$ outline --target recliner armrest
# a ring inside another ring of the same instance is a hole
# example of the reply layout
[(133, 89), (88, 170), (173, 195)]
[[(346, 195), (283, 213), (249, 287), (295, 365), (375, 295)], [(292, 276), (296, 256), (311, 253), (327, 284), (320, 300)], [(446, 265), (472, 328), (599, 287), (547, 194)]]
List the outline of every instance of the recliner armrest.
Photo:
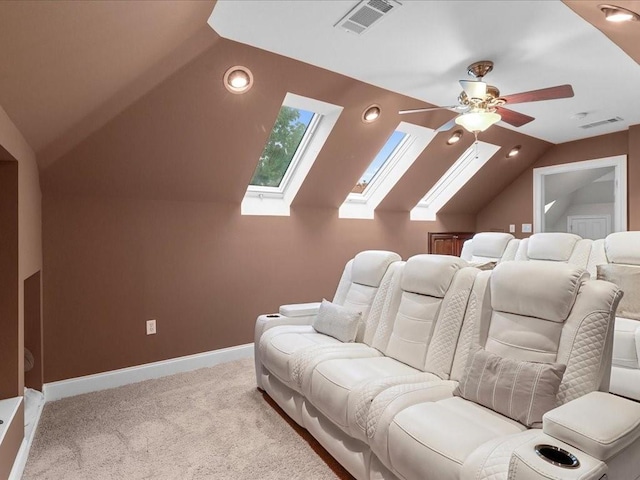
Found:
[(604, 462), (640, 439), (640, 404), (608, 393), (600, 392), (592, 392), (546, 413), (543, 418), (543, 432), (580, 450)]
[(316, 315), (318, 313), (321, 303), (322, 302), (314, 302), (310, 303), (305, 303), (282, 305), (279, 309), (279, 314), (284, 316), (293, 318), (312, 315)]

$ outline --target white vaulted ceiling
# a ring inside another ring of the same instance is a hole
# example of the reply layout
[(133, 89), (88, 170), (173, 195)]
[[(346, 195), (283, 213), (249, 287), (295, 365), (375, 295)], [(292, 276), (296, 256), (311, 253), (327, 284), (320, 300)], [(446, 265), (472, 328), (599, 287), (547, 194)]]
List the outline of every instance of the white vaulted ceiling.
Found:
[[(497, 86), (504, 95), (569, 83), (575, 90), (574, 98), (515, 105), (508, 107), (537, 119), (518, 129), (522, 133), (557, 143), (618, 131), (640, 122), (640, 96), (636, 88), (640, 83), (640, 65), (601, 32), (560, 1), (407, 1), (360, 36), (333, 27), (358, 1), (307, 0), (303, 1), (219, 0), (208, 22), (221, 36), (290, 57), (440, 106), (455, 104), (460, 90), (458, 80), (467, 79), (466, 70), (470, 63), (485, 59), (494, 61), (494, 70), (484, 80)], [(581, 125), (608, 119), (620, 116), (624, 121), (582, 130)], [(581, 111), (588, 115), (581, 119), (570, 118)], [(634, 23), (619, 28), (640, 28), (640, 24)], [(502, 122), (503, 127), (514, 128)]]

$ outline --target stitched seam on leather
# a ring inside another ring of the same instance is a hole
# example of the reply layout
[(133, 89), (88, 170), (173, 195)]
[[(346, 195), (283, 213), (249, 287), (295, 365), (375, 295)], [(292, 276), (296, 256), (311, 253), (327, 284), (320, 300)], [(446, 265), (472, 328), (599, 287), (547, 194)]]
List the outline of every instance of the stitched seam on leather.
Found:
[(460, 465), (464, 463), (460, 461), (447, 455), (442, 452), (440, 452), (431, 447), (427, 445), (405, 429), (395, 421), (393, 421), (393, 425), (394, 424), (417, 442), (422, 445), (429, 450)]
[(517, 345), (507, 342), (498, 339), (494, 337), (488, 337), (492, 340), (503, 345), (504, 345), (512, 347), (523, 350), (531, 351), (541, 353), (557, 354), (557, 352), (539, 349)]
[(319, 370), (318, 372), (316, 368), (316, 372), (323, 377), (329, 382), (342, 389), (346, 391), (350, 391), (349, 390), (348, 388), (337, 383), (328, 377), (320, 371)]

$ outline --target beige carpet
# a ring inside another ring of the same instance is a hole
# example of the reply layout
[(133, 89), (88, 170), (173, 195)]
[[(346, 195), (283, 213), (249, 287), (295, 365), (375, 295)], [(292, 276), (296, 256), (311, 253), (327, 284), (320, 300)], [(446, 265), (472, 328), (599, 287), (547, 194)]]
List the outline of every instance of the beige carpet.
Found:
[(324, 479), (349, 478), (348, 474), (331, 464), (331, 459), (323, 460), (327, 455), (306, 433), (300, 435), (263, 396), (255, 387), (252, 358), (178, 375), (65, 399), (45, 405), (22, 480), (172, 479)]

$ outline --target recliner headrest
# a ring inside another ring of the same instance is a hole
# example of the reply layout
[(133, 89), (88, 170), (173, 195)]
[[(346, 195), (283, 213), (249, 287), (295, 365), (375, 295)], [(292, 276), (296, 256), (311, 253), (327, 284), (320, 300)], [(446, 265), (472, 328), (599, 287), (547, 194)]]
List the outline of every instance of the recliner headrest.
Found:
[(527, 258), (535, 260), (542, 260), (568, 262), (577, 242), (582, 239), (580, 236), (568, 233), (550, 232), (546, 233), (539, 233), (532, 235), (529, 239), (527, 249)]
[(473, 255), (476, 256), (499, 259), (503, 255), (509, 241), (515, 237), (509, 233), (497, 232), (483, 232), (477, 234), (473, 237), (473, 241), (472, 245), (473, 249)]
[(494, 269), (490, 278), (491, 294), (491, 302), (493, 310), (547, 320), (560, 323), (564, 322), (568, 317), (572, 309), (581, 284), (590, 277), (586, 270), (561, 262), (503, 262)]
[(391, 263), (402, 260), (399, 254), (393, 252), (377, 250), (362, 251), (354, 257), (351, 276), (354, 283), (375, 287), (379, 287), (383, 277)]
[(456, 272), (467, 265), (465, 261), (455, 256), (424, 254), (420, 254), (409, 258), (406, 263), (402, 274), (401, 285), (402, 290), (413, 293), (442, 298), (448, 289)]
[(605, 251), (609, 263), (636, 265), (640, 265), (640, 231), (633, 231), (629, 232), (621, 232), (613, 233), (606, 237), (605, 242)]

